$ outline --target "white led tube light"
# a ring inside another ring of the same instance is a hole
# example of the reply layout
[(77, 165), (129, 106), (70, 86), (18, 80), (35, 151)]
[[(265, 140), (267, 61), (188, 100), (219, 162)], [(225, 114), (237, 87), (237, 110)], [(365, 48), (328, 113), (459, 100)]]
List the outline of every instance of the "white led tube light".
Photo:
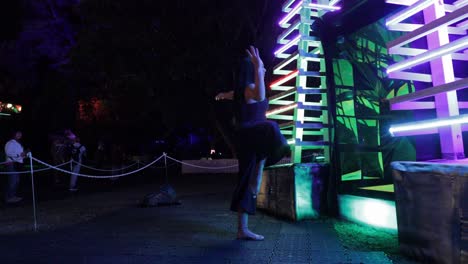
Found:
[(440, 119), (436, 119), (421, 121), (414, 122), (402, 124), (392, 126), (389, 131), (392, 136), (396, 133), (416, 130), (420, 130), (440, 127), (445, 126), (468, 123), (468, 115), (461, 115)]
[(413, 15), (423, 10), (428, 7), (434, 3), (434, 0), (422, 0), (420, 1), (419, 1), (413, 5), (393, 15), (386, 20), (386, 26), (399, 23), (400, 22)]

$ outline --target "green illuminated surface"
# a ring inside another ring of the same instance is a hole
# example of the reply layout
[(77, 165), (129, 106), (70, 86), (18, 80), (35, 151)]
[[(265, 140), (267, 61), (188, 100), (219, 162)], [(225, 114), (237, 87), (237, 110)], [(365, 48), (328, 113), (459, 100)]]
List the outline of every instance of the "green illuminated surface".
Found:
[(362, 171), (360, 170), (352, 172), (345, 174), (343, 174), (341, 178), (342, 181), (351, 181), (355, 180), (370, 179), (378, 179), (381, 177), (363, 176), (362, 175)]
[[(388, 125), (389, 109), (381, 108), (381, 104), (387, 99), (414, 91), (413, 82), (397, 80), (387, 78), (386, 69), (395, 58), (388, 55), (386, 44), (401, 35), (401, 33), (389, 32), (385, 26), (385, 19), (381, 19), (351, 34), (344, 36), (344, 40), (335, 44), (338, 51), (333, 62), (334, 76), (336, 91), (336, 101), (337, 125), (336, 130), (337, 140), (340, 145), (340, 161), (338, 165), (342, 175), (341, 181), (365, 180), (378, 178), (383, 180), (378, 184), (388, 184), (392, 182), (390, 164), (394, 160), (415, 160), (414, 147), (410, 141), (404, 137), (398, 138), (391, 138), (384, 131), (383, 125)], [(367, 182), (363, 181), (361, 187), (373, 187), (365, 185), (376, 185), (373, 181)], [(343, 188), (348, 189), (344, 183)]]
[(392, 184), (388, 184), (384, 185), (373, 186), (365, 187), (361, 187), (361, 189), (371, 190), (385, 192), (394, 192), (394, 185)]
[(335, 60), (333, 65), (335, 76), (334, 75), (335, 85), (338, 86), (347, 86), (351, 88), (354, 86), (353, 75), (352, 66), (350, 62), (346, 60), (340, 59), (336, 59), (338, 60)]
[(349, 195), (339, 195), (338, 200), (340, 207), (340, 215), (344, 218), (351, 221), (375, 227), (397, 231), (397, 223), (395, 202), (385, 200)]
[(342, 175), (341, 179), (342, 181), (359, 180), (362, 178), (362, 172), (363, 171), (360, 170), (356, 171), (348, 173)]
[[(387, 230), (380, 228), (376, 228), (368, 225), (364, 225), (347, 221), (338, 220), (334, 222), (334, 228), (341, 242), (346, 248), (361, 251), (365, 248), (370, 251), (384, 252), (389, 256), (400, 256), (398, 240), (398, 233), (393, 230)], [(405, 263), (409, 264), (414, 262), (398, 261), (396, 263)], [(371, 261), (370, 261), (364, 263), (376, 263)], [(395, 259), (400, 260), (401, 256)]]
[(295, 184), (296, 206), (296, 216), (298, 220), (303, 219), (311, 218), (315, 218), (319, 216), (319, 213), (314, 209), (313, 200), (312, 202), (313, 192), (312, 185), (313, 181), (313, 177), (315, 177), (311, 171), (311, 166), (306, 166), (297, 165), (294, 167), (295, 179)]

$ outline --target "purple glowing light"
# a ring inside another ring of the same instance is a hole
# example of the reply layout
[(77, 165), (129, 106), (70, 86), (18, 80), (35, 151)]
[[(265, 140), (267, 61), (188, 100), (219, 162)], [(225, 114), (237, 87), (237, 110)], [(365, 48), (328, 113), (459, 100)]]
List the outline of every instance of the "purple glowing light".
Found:
[[(299, 1), (296, 6), (293, 7), (289, 13), (278, 22), (278, 25), (282, 27), (286, 27), (286, 25), (285, 24), (289, 22), (289, 20), (301, 10), (303, 6), (303, 1)], [(306, 6), (309, 8), (321, 10), (330, 11), (335, 11), (340, 10), (340, 7), (334, 6), (333, 5), (333, 4), (327, 5), (311, 3), (310, 3)], [(340, 1), (336, 1), (333, 3), (335, 4)]]
[(311, 3), (307, 5), (309, 6), (308, 7), (321, 10), (334, 11), (340, 10), (340, 7), (328, 5), (317, 4)]
[(334, 6), (342, 0), (331, 0), (329, 3), (330, 6)]
[(433, 4), (435, 0), (427, 0), (425, 1), (421, 1), (397, 13), (386, 20), (386, 26), (392, 25), (396, 24), (413, 15), (419, 12)]
[(283, 18), (279, 21), (278, 25), (282, 27), (295, 15), (297, 14), (302, 7), (302, 5), (303, 1), (299, 1), (297, 5), (293, 7), (291, 11)]
[[(389, 48), (389, 52), (392, 52), (396, 47), (400, 47), (410, 43), (418, 39), (428, 35), (438, 30), (447, 28), (449, 34), (453, 34), (466, 35), (466, 31), (461, 27), (457, 25), (456, 27), (450, 27), (449, 25), (468, 18), (468, 5), (455, 10), (455, 11), (440, 18), (432, 21), (424, 25), (400, 23), (395, 25), (388, 26), (389, 30), (405, 31), (409, 31), (409, 33), (389, 42), (386, 46)], [(466, 20), (468, 28), (468, 19), (467, 22)], [(416, 53), (411, 55), (417, 55)]]
[(392, 65), (387, 68), (387, 74), (393, 72), (409, 68), (434, 59), (463, 49), (468, 48), (468, 36), (464, 37), (450, 43), (440, 47), (441, 48), (434, 49), (413, 57), (409, 59), (396, 63)]
[(386, 3), (389, 4), (393, 4), (409, 6), (412, 5), (418, 1), (419, 0), (386, 0)]

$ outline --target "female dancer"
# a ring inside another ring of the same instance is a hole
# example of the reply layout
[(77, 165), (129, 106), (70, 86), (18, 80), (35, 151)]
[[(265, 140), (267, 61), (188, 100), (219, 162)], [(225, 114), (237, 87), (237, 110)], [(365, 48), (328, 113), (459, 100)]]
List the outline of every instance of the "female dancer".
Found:
[(218, 94), (215, 98), (217, 100), (234, 100), (234, 107), (236, 122), (236, 150), (238, 155), (239, 165), (239, 175), (237, 184), (232, 197), (231, 206), (231, 210), (237, 212), (238, 222), (237, 238), (257, 241), (264, 240), (263, 236), (252, 232), (248, 228), (248, 216), (255, 214), (257, 193), (259, 192), (262, 177), (263, 167), (272, 165), (276, 163), (285, 155), (290, 151), (290, 149), (276, 122), (270, 121), (266, 119), (266, 112), (268, 108), (268, 101), (265, 96), (265, 84), (264, 79), (265, 73), (265, 69), (257, 48), (252, 46), (246, 51), (248, 55), (242, 62), (239, 72), (238, 80), (238, 84), (235, 90)]

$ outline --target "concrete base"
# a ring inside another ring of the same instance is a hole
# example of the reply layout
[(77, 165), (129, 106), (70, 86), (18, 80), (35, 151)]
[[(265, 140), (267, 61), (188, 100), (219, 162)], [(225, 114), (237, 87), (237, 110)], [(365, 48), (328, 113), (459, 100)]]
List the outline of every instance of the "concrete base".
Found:
[(257, 208), (268, 212), (274, 215), (288, 218), (292, 220), (313, 219), (318, 218), (322, 212), (326, 212), (327, 208), (327, 186), (328, 165), (317, 163), (303, 163), (299, 164), (288, 164), (273, 166), (264, 169), (263, 177), (261, 186), (257, 201)]
[(395, 187), (395, 194), (399, 242), (401, 252), (426, 262), (435, 263), (468, 263), (468, 166), (464, 163), (450, 161), (440, 162), (393, 162), (392, 164)]

